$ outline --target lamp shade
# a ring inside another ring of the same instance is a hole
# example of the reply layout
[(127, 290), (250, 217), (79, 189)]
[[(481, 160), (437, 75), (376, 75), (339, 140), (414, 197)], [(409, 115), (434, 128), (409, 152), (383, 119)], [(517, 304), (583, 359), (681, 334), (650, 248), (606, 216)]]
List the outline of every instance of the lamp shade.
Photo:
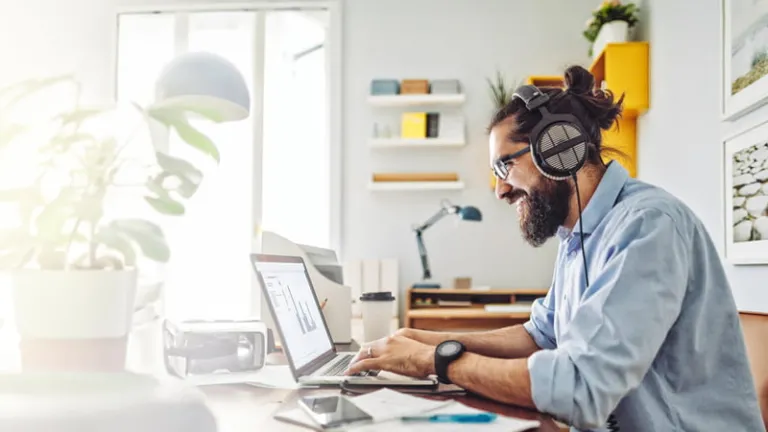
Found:
[(482, 221), (482, 214), (479, 209), (473, 206), (467, 206), (459, 208), (458, 214), (461, 220), (474, 221)]
[(180, 55), (165, 67), (156, 82), (155, 93), (155, 106), (163, 107), (167, 106), (185, 108), (193, 112), (201, 113), (214, 120), (221, 122), (242, 120), (248, 117), (250, 112), (250, 94), (243, 76), (234, 64), (222, 57), (208, 52), (193, 52)]

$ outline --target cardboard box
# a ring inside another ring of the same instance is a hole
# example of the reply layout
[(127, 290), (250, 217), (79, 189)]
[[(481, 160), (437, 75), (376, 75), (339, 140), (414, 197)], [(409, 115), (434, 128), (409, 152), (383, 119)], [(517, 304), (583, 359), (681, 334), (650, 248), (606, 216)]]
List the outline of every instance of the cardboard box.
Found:
[(370, 95), (394, 95), (399, 94), (400, 89), (400, 85), (399, 81), (390, 79), (375, 79), (371, 81)]
[(429, 94), (429, 80), (413, 79), (406, 79), (401, 82), (401, 89), (400, 87), (401, 94)]
[(460, 85), (458, 80), (435, 80), (431, 82), (431, 87), (430, 92), (436, 94), (456, 94), (460, 93)]

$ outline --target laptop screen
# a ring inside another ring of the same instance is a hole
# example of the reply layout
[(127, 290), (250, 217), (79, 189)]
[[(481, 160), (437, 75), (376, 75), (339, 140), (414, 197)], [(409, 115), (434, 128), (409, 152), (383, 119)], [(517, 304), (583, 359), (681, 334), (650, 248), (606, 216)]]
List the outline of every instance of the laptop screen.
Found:
[(283, 345), (288, 348), (294, 367), (298, 370), (334, 347), (324, 324), (323, 319), (304, 266), (303, 262), (263, 262), (254, 260), (254, 265), (263, 278), (265, 288), (274, 312), (274, 318), (281, 329)]

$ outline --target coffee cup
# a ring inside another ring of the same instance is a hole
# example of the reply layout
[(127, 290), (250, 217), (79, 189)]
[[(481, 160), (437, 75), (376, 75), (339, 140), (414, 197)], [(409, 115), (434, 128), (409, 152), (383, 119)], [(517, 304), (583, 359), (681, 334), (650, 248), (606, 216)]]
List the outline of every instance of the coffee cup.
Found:
[(395, 299), (391, 292), (369, 292), (363, 293), (360, 298), (365, 342), (370, 342), (390, 335), (391, 331), (391, 323), (393, 316), (393, 305), (392, 303)]

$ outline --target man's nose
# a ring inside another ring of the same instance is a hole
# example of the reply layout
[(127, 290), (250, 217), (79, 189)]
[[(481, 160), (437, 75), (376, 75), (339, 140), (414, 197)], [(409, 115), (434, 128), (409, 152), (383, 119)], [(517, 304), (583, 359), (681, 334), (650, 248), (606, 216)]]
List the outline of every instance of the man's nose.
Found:
[(505, 194), (506, 194), (512, 190), (512, 187), (507, 183), (497, 178), (496, 179), (495, 192), (497, 199), (501, 200), (504, 199)]

